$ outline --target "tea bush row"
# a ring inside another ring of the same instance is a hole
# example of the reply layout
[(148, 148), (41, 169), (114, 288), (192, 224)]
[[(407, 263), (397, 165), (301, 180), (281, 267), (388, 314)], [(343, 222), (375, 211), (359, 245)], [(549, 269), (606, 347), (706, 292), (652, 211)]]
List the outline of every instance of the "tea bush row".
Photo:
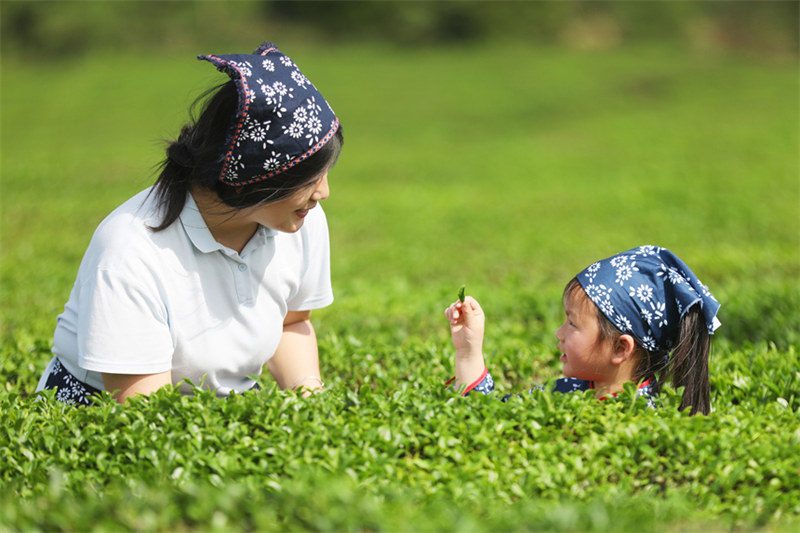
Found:
[[(609, 523), (592, 517), (596, 514), (633, 526), (647, 507), (664, 510), (651, 515), (654, 527), (686, 519), (722, 528), (788, 524), (800, 518), (800, 479), (796, 454), (800, 443), (800, 376), (793, 366), (797, 353), (759, 347), (719, 355), (726, 368), (714, 382), (715, 414), (690, 418), (677, 411), (677, 395), (666, 393), (660, 410), (649, 410), (628, 391), (620, 400), (599, 405), (589, 395), (522, 394), (505, 403), (491, 397), (458, 398), (434, 380), (366, 384), (356, 388), (339, 385), (309, 400), (278, 391), (267, 381), (265, 389), (220, 400), (207, 391), (187, 398), (170, 389), (122, 406), (105, 396), (93, 408), (79, 409), (6, 391), (0, 401), (0, 441), (5, 527), (85, 530), (124, 527), (136, 530), (158, 528), (241, 529), (276, 529), (422, 530), (461, 524), (468, 528), (524, 529), (533, 518), (562, 531), (577, 526), (599, 532)], [(770, 388), (761, 378), (767, 366), (786, 379)], [(349, 354), (327, 354), (336, 360)]]

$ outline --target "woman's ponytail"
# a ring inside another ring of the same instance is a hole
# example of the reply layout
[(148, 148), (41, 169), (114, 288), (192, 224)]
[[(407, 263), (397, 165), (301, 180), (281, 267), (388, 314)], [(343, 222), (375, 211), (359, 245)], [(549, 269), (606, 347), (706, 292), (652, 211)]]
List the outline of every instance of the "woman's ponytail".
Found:
[(213, 185), (221, 167), (221, 155), (226, 133), (230, 127), (238, 100), (236, 89), (232, 81), (222, 85), (209, 89), (192, 104), (189, 114), (194, 115), (194, 109), (202, 104), (202, 109), (198, 118), (183, 126), (177, 140), (168, 143), (165, 157), (160, 166), (160, 173), (152, 191), (161, 209), (161, 224), (150, 228), (156, 232), (165, 229), (178, 219), (186, 203), (187, 194), (195, 186), (209, 187)]
[(177, 220), (185, 205), (187, 195), (189, 191), (195, 166), (194, 157), (192, 153), (190, 140), (192, 133), (192, 126), (186, 125), (182, 129), (178, 139), (169, 143), (166, 152), (167, 157), (161, 164), (161, 171), (154, 187), (154, 193), (158, 202), (162, 209), (161, 223), (151, 229), (157, 232), (166, 228)]
[(710, 348), (710, 336), (700, 305), (696, 304), (687, 310), (682, 319), (677, 341), (665, 370), (665, 378), (670, 379), (674, 388), (684, 387), (680, 409), (690, 408), (690, 416), (699, 413), (706, 414), (710, 413), (709, 376), (708, 364)]

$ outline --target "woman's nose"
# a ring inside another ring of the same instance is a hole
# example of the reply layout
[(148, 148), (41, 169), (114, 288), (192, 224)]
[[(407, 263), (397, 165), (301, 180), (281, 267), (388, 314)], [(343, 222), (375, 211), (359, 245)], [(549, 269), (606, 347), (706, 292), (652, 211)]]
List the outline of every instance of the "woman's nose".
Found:
[(315, 201), (319, 201), (327, 199), (329, 197), (330, 193), (328, 181), (328, 177), (327, 173), (321, 177), (315, 185), (315, 189), (312, 197)]

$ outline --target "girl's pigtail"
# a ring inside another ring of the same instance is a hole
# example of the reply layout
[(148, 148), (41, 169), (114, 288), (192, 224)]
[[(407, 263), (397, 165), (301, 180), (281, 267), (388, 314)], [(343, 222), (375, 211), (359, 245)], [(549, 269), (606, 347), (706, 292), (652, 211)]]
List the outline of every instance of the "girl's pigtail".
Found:
[(698, 413), (708, 414), (710, 410), (708, 371), (708, 364), (710, 349), (710, 337), (705, 320), (699, 305), (695, 305), (686, 311), (681, 321), (678, 338), (665, 371), (665, 377), (671, 381), (674, 388), (684, 387), (680, 410), (691, 406), (690, 415)]

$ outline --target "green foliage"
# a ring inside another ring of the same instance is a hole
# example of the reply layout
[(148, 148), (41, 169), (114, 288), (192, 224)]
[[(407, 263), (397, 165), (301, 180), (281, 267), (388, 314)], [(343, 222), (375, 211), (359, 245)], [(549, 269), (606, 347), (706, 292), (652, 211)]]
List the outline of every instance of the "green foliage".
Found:
[[(331, 175), (332, 197), (324, 203), (331, 226), (336, 303), (314, 313), (327, 392), (307, 399), (279, 390), (266, 375), (261, 390), (219, 400), (206, 391), (186, 398), (171, 388), (121, 406), (104, 396), (92, 408), (76, 409), (32, 394), (49, 354), (54, 321), (68, 295), (82, 254), (98, 222), (116, 205), (152, 182), (152, 170), (164, 153), (157, 139), (174, 137), (193, 97), (220, 77), (189, 57), (100, 54), (78, 61), (43, 65), (4, 57), (2, 84), (2, 218), (0, 387), (0, 530), (48, 531), (189, 530), (480, 531), (713, 531), (742, 530), (795, 531), (800, 525), (800, 365), (798, 171), (798, 81), (796, 64), (695, 53), (668, 46), (586, 53), (520, 45), (408, 49), (282, 44), (328, 97), (345, 125), (346, 151)], [(553, 334), (561, 319), (561, 291), (569, 277), (595, 259), (643, 243), (664, 244), (685, 258), (723, 303), (711, 364), (712, 415), (692, 418), (677, 410), (679, 391), (665, 391), (660, 410), (647, 410), (628, 389), (617, 401), (597, 403), (588, 395), (524, 394), (531, 385), (560, 375)], [(500, 393), (521, 392), (506, 403), (473, 394), (463, 400), (441, 386), (452, 373), (452, 349), (442, 311), (453, 299), (454, 282), (466, 283), (487, 312), (486, 354)], [(48, 94), (34, 94), (33, 79), (47, 79)]]
[(547, 529), (605, 531), (613, 520), (629, 531), (643, 520), (649, 531), (665, 525), (708, 520), (720, 527), (778, 524), (799, 517), (796, 453), (800, 438), (798, 402), (764, 401), (754, 414), (751, 390), (739, 388), (715, 401), (737, 400), (707, 417), (688, 417), (676, 410), (677, 396), (667, 394), (659, 411), (649, 410), (629, 391), (618, 401), (598, 406), (590, 395), (555, 395), (539, 392), (502, 402), (484, 397), (459, 398), (432, 381), (413, 386), (344, 388), (338, 386), (307, 400), (271, 387), (219, 401), (208, 391), (187, 398), (170, 389), (120, 407), (106, 396), (90, 409), (74, 409), (47, 398), (42, 401), (7, 393), (3, 398), (0, 440), (4, 454), (0, 475), (5, 488), (0, 508), (7, 525), (26, 530), (201, 529), (435, 531), (466, 528), (478, 530), (525, 530), (534, 521)]

